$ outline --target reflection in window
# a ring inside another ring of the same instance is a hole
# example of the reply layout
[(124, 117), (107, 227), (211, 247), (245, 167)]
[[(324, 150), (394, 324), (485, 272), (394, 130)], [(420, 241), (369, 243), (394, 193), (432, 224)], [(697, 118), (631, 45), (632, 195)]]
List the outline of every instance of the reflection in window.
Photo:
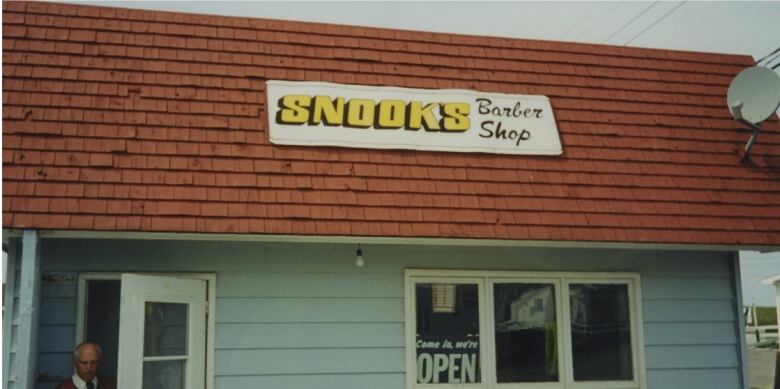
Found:
[(416, 288), (416, 343), (417, 383), (474, 383), (481, 382), (481, 375), (479, 367), (479, 321), (478, 286), (474, 284), (445, 284), (417, 283)]
[(144, 357), (160, 356), (187, 355), (187, 325), (188, 305), (181, 303), (168, 303), (146, 302), (145, 306), (144, 337)]
[(556, 323), (555, 293), (553, 284), (537, 284), (503, 283), (494, 285), (495, 343), (497, 381), (501, 383), (522, 382), (558, 382), (557, 328)]
[(628, 287), (623, 284), (573, 284), (569, 287), (571, 311), (571, 329), (574, 377), (575, 381), (596, 381), (629, 380), (633, 378)]
[(143, 363), (143, 380), (142, 389), (184, 389), (186, 360), (172, 360), (170, 361), (147, 361)]

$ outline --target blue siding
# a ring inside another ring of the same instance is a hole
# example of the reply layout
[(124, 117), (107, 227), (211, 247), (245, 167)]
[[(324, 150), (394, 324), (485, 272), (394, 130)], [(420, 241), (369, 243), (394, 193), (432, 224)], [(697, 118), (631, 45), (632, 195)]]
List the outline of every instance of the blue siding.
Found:
[(54, 386), (65, 377), (69, 377), (72, 373), (71, 354), (75, 341), (76, 324), (77, 272), (59, 272), (43, 271), (41, 289), (41, 310), (39, 334), (40, 338), (37, 364), (38, 375), (37, 388), (49, 388)]
[(362, 269), (354, 266), (355, 245), (327, 244), (235, 243), (200, 242), (43, 240), (43, 263), (45, 276), (39, 372), (51, 376), (70, 373), (67, 352), (75, 340), (75, 297), (77, 271), (217, 272), (215, 388), (241, 387), (302, 388), (402, 388), (404, 384), (404, 268), (417, 268), (546, 271), (606, 271), (637, 272), (641, 274), (648, 388), (661, 389), (672, 387), (733, 389), (739, 386), (739, 359), (734, 302), (728, 253), (634, 250), (455, 247), (362, 245), (366, 264)]

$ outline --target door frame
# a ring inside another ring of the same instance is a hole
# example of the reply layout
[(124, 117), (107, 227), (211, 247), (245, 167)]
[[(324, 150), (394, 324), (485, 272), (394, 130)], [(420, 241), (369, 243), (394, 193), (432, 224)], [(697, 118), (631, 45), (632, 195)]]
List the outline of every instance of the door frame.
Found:
[(159, 272), (126, 271), (122, 272), (110, 271), (112, 272), (88, 272), (78, 273), (77, 292), (77, 310), (75, 342), (74, 346), (84, 341), (86, 302), (86, 282), (92, 280), (116, 280), (121, 282), (121, 275), (126, 273), (139, 275), (195, 279), (207, 281), (207, 303), (206, 312), (207, 316), (206, 341), (205, 349), (206, 355), (206, 368), (205, 375), (206, 389), (214, 389), (214, 364), (216, 308), (216, 293), (217, 277), (216, 273)]

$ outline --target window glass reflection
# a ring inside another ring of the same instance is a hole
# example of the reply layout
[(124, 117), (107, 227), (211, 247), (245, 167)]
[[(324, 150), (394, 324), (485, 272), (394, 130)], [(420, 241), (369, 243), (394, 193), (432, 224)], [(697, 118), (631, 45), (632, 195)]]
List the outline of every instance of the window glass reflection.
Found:
[(142, 389), (183, 389), (185, 380), (185, 371), (186, 361), (182, 360), (172, 360), (170, 361), (148, 361), (143, 363), (143, 380)]
[(146, 302), (145, 306), (144, 337), (144, 356), (162, 356), (183, 355), (187, 355), (187, 325), (188, 305), (180, 303), (170, 303)]
[(522, 382), (558, 382), (558, 373), (557, 331), (554, 284), (544, 284), (502, 283), (494, 285), (494, 304), (496, 363), (497, 381), (501, 383)]
[(629, 304), (628, 299), (628, 286), (624, 284), (571, 284), (569, 289), (570, 293), (571, 319), (571, 330), (574, 376), (575, 381), (596, 381), (629, 380), (633, 379)]

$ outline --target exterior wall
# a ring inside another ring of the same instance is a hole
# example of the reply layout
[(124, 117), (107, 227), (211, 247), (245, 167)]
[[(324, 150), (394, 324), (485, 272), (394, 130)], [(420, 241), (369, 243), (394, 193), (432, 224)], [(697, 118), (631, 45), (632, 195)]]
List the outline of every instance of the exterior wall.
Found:
[(543, 271), (618, 271), (639, 272), (641, 276), (648, 388), (740, 388), (739, 349), (729, 253), (662, 251), (362, 245), (366, 264), (362, 269), (354, 266), (356, 245), (333, 244), (172, 242), (168, 241), (96, 241), (47, 239), (42, 241), (44, 275), (38, 373), (52, 381), (39, 380), (38, 388), (52, 388), (54, 377), (70, 375), (69, 353), (74, 343), (76, 316), (76, 287), (78, 271), (189, 272), (217, 272), (215, 387), (320, 388), (356, 388), (399, 389), (404, 387), (404, 268), (428, 268)]

